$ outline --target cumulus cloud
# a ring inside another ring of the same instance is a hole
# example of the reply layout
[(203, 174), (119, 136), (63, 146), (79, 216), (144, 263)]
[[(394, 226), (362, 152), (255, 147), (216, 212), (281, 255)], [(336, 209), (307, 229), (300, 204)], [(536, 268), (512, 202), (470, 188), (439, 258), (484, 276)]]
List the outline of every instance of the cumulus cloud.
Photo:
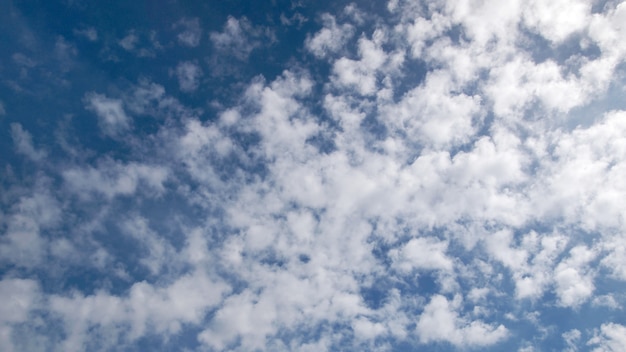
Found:
[(0, 252), (1, 256), (0, 263), (26, 268), (35, 268), (45, 262), (47, 249), (47, 242), (42, 232), (56, 227), (61, 219), (61, 209), (55, 198), (51, 196), (44, 185), (37, 185), (34, 189), (32, 194), (25, 194), (16, 201), (13, 208), (2, 220), (5, 227), (3, 235), (0, 239)]
[(5, 304), (0, 308), (0, 344), (8, 351), (18, 351), (20, 348), (13, 343), (14, 326), (25, 323), (29, 321), (31, 311), (40, 307), (42, 298), (39, 283), (33, 280), (25, 279), (6, 278), (0, 281), (0, 297)]
[(123, 48), (128, 51), (131, 51), (135, 49), (139, 41), (139, 38), (135, 32), (131, 31), (130, 33), (123, 38), (119, 40), (118, 44)]
[(446, 255), (447, 247), (447, 243), (438, 241), (433, 238), (417, 238), (411, 240), (400, 249), (390, 251), (390, 257), (394, 259), (394, 265), (404, 271), (411, 271), (412, 269), (441, 270), (450, 271), (453, 267), (452, 260)]
[(354, 28), (351, 24), (347, 23), (340, 25), (336, 24), (336, 18), (329, 14), (323, 14), (322, 16), (323, 28), (312, 36), (308, 37), (305, 43), (307, 49), (319, 58), (323, 58), (327, 56), (338, 52), (343, 49), (348, 40), (354, 35)]
[(567, 306), (575, 306), (579, 305), (587, 299), (593, 292), (595, 288), (593, 284), (593, 279), (592, 275), (585, 273), (585, 265), (595, 258), (595, 253), (584, 246), (577, 246), (570, 251), (570, 257), (560, 263), (555, 269), (556, 291), (562, 305)]
[(200, 24), (199, 18), (186, 19), (188, 18), (183, 18), (173, 26), (175, 30), (176, 29), (183, 29), (177, 36), (178, 42), (184, 46), (193, 47), (197, 47), (200, 43), (202, 35), (202, 30)]
[(458, 297), (451, 302), (441, 295), (435, 295), (425, 307), (424, 311), (417, 322), (417, 331), (420, 337), (420, 341), (427, 343), (433, 341), (445, 341), (459, 347), (464, 346), (487, 346), (492, 345), (505, 338), (509, 331), (502, 325), (497, 326), (490, 325), (478, 320), (466, 322), (460, 317), (456, 311), (461, 303)]
[(94, 112), (98, 118), (98, 124), (104, 134), (112, 137), (116, 137), (130, 129), (132, 121), (125, 111), (121, 100), (117, 99), (109, 98), (102, 94), (92, 92), (85, 95), (86, 108)]
[[(67, 336), (62, 345), (65, 350), (72, 351), (83, 350), (94, 344), (90, 330), (102, 335), (102, 339), (97, 343), (108, 347), (118, 346), (126, 340), (131, 342), (145, 335), (149, 329), (157, 334), (172, 335), (179, 332), (184, 324), (196, 324), (200, 322), (206, 311), (220, 302), (221, 296), (229, 290), (226, 284), (213, 280), (201, 271), (182, 276), (167, 286), (155, 287), (145, 282), (138, 282), (131, 287), (127, 296), (121, 297), (102, 292), (87, 296), (76, 294), (69, 296), (50, 296), (50, 311), (60, 316), (64, 322)], [(128, 329), (121, 330), (120, 326), (124, 326)]]
[(562, 336), (568, 348), (567, 352), (568, 351), (573, 352), (571, 351), (576, 351), (578, 350), (577, 346), (579, 345), (579, 341), (581, 337), (581, 333), (580, 331), (576, 329), (572, 329), (562, 334)]
[(83, 198), (87, 199), (94, 195), (100, 195), (110, 198), (120, 195), (133, 195), (137, 189), (139, 185), (146, 185), (150, 191), (154, 191), (158, 194), (164, 191), (164, 183), (168, 175), (168, 171), (165, 167), (134, 163), (124, 164), (105, 159), (97, 167), (71, 168), (62, 173), (64, 179), (68, 186), (70, 191)]
[(46, 157), (46, 153), (45, 150), (38, 150), (34, 147), (32, 139), (32, 135), (27, 131), (25, 131), (19, 123), (11, 123), (11, 135), (17, 152), (24, 155), (33, 161), (37, 162), (40, 161)]
[(157, 33), (154, 31), (139, 31), (131, 28), (125, 36), (117, 41), (117, 44), (126, 51), (135, 55), (138, 57), (147, 58), (154, 58), (157, 51), (163, 48), (157, 38)]
[(197, 89), (199, 84), (199, 80), (202, 75), (202, 71), (197, 63), (186, 61), (178, 64), (175, 70), (175, 74), (178, 80), (180, 90), (184, 92), (192, 92)]
[(587, 343), (588, 346), (596, 346), (593, 350), (594, 352), (605, 351), (620, 351), (626, 342), (626, 328), (622, 325), (614, 323), (609, 323), (605, 324), (602, 324), (599, 331), (596, 331), (594, 335)]
[(231, 55), (235, 58), (242, 61), (246, 61), (250, 54), (253, 50), (274, 40), (272, 31), (268, 28), (253, 25), (247, 18), (243, 17), (239, 19), (230, 16), (224, 25), (222, 32), (211, 32), (209, 37), (215, 48), (224, 55)]
[[(172, 58), (173, 67), (159, 71), (148, 65), (128, 65), (145, 71), (81, 93), (83, 106), (96, 118), (101, 133), (92, 140), (73, 139), (83, 153), (64, 154), (25, 122), (10, 124), (15, 157), (37, 162), (8, 162), (3, 172), (0, 218), (0, 297), (16, 304), (0, 308), (0, 343), (8, 349), (28, 349), (26, 335), (47, 350), (136, 349), (138, 345), (166, 349), (301, 351), (499, 348), (538, 350), (553, 348), (554, 335), (564, 349), (618, 350), (623, 345), (624, 327), (614, 320), (625, 306), (620, 288), (626, 278), (625, 213), (626, 112), (602, 106), (607, 90), (624, 86), (623, 4), (609, 2), (601, 7), (582, 1), (482, 3), (450, 0), (425, 4), (409, 0), (390, 1), (382, 14), (353, 4), (334, 14), (317, 14), (320, 24), (272, 28), (282, 11), (263, 21), (229, 16), (220, 31), (210, 32), (211, 49), (205, 62), (220, 64), (206, 68), (186, 54)], [(202, 69), (219, 70), (219, 65), (247, 63), (254, 51), (284, 38), (301, 38), (292, 53), (273, 52), (263, 73), (247, 80), (207, 79)], [(165, 29), (172, 37), (169, 45), (195, 55), (200, 49), (203, 17), (181, 19), (179, 14)], [(132, 31), (117, 44), (135, 54), (142, 49), (143, 32)], [(13, 64), (19, 69), (34, 70), (45, 63), (15, 53)], [(563, 315), (577, 317), (564, 325), (556, 321)], [(589, 312), (595, 319), (577, 319)]]

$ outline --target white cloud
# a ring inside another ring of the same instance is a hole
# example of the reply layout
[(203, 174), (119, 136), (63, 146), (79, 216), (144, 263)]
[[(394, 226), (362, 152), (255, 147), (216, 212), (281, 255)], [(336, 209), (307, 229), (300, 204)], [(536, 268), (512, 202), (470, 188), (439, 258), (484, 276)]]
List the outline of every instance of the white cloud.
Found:
[(587, 26), (591, 16), (590, 16), (592, 1), (583, 0), (571, 1), (560, 0), (547, 3), (540, 1), (530, 1), (524, 12), (524, 19), (528, 26), (536, 30), (543, 36), (553, 42), (558, 43), (566, 39), (572, 34), (582, 30)]
[(132, 94), (126, 94), (124, 103), (131, 112), (139, 114), (157, 114), (158, 111), (166, 108), (175, 103), (165, 95), (165, 90), (163, 86), (147, 81), (140, 81), (140, 83), (133, 89)]
[(586, 267), (590, 261), (592, 261), (596, 255), (593, 251), (583, 246), (577, 246), (570, 250), (570, 256), (559, 264), (555, 269), (556, 292), (559, 298), (559, 303), (564, 306), (578, 306), (589, 298), (592, 294), (595, 288), (593, 282), (593, 274), (587, 272)]
[[(479, 349), (519, 337), (519, 350), (542, 350), (547, 330), (574, 350), (590, 327), (584, 321), (563, 331), (542, 313), (542, 309), (564, 309), (576, 316), (583, 309), (622, 309), (624, 297), (604, 282), (608, 274), (619, 283), (626, 278), (624, 228), (626, 119), (622, 110), (586, 116), (580, 127), (573, 127), (573, 111), (599, 101), (607, 87), (624, 85), (618, 71), (625, 54), (622, 43), (624, 6), (610, 3), (592, 15), (589, 3), (553, 4), (458, 0), (421, 5), (410, 1), (390, 1), (391, 15), (367, 13), (350, 4), (341, 16), (322, 15), (322, 28), (300, 44), (330, 70), (324, 78), (315, 67), (308, 72), (295, 57), (277, 78), (256, 78), (227, 87), (244, 93), (204, 106), (188, 107), (168, 94), (164, 86), (143, 79), (114, 98), (87, 92), (83, 104), (96, 115), (103, 134), (124, 143), (124, 153), (89, 151), (40, 170), (54, 186), (14, 186), (2, 193), (0, 256), (13, 277), (48, 270), (58, 279), (80, 265), (103, 275), (89, 289), (50, 293), (42, 283), (24, 277), (0, 280), (0, 296), (24, 296), (23, 305), (5, 307), (0, 339), (8, 346), (20, 338), (13, 332), (28, 320), (47, 322), (49, 315), (63, 324), (51, 345), (63, 351), (133, 347), (143, 336), (165, 343), (195, 334), (201, 348), (217, 350), (393, 350), (394, 343)], [(255, 49), (274, 41), (274, 31), (230, 16), (221, 31), (209, 34), (216, 61), (246, 61)], [(196, 61), (182, 61), (171, 72), (183, 92), (196, 92), (203, 73)], [(172, 41), (188, 47), (199, 47), (202, 33), (198, 19), (183, 19), (173, 27)], [(588, 344), (601, 350), (618, 346), (625, 327), (605, 321)], [(55, 149), (39, 150), (19, 123), (11, 126), (16, 151), (36, 161)], [(103, 234), (114, 232), (137, 245), (131, 267)], [(133, 114), (158, 127), (139, 138), (131, 137)], [(132, 32), (118, 44), (139, 54), (144, 36)], [(563, 48), (578, 40), (597, 54), (569, 53)], [(434, 271), (436, 283), (426, 288), (414, 279), (424, 271)], [(25, 56), (14, 55), (15, 63), (23, 69), (38, 67)], [(3, 175), (16, 184), (19, 172), (6, 167)], [(535, 45), (536, 36), (543, 37), (550, 48)], [(526, 328), (540, 336), (527, 343)]]
[(0, 299), (3, 303), (0, 307), (0, 343), (5, 351), (20, 351), (22, 349), (14, 344), (13, 337), (15, 333), (14, 326), (29, 322), (32, 311), (41, 307), (42, 303), (42, 296), (40, 290), (39, 283), (33, 280), (28, 279), (4, 278), (0, 283)]
[(384, 325), (378, 322), (374, 323), (367, 319), (363, 318), (359, 318), (352, 322), (352, 327), (357, 337), (358, 338), (371, 340), (376, 338), (376, 337), (385, 333), (386, 329)]
[(123, 48), (128, 51), (133, 51), (136, 47), (139, 41), (139, 37), (136, 35), (134, 31), (131, 31), (131, 32), (119, 41), (118, 44)]
[(626, 328), (622, 325), (614, 323), (601, 324), (600, 331), (596, 331), (593, 338), (590, 339), (587, 343), (588, 346), (598, 346), (593, 349), (594, 352), (616, 352), (621, 351), (626, 344)]
[(159, 43), (156, 31), (139, 31), (135, 29), (128, 30), (128, 34), (116, 43), (126, 51), (135, 55), (141, 58), (155, 58), (157, 50), (163, 49), (163, 46)]
[(45, 150), (39, 150), (35, 148), (32, 139), (32, 135), (27, 131), (22, 128), (21, 124), (17, 123), (11, 123), (11, 135), (16, 149), (18, 153), (22, 154), (27, 157), (33, 161), (38, 162), (44, 159), (47, 154)]
[[(552, 283), (553, 277), (548, 274), (556, 264), (555, 262), (567, 243), (567, 238), (559, 234), (545, 235), (541, 236), (534, 232), (530, 232), (522, 237), (518, 247), (512, 247), (513, 233), (509, 230), (503, 230), (493, 234), (486, 239), (487, 250), (493, 258), (499, 261), (511, 270), (516, 285), (516, 297), (520, 299), (530, 298), (535, 300), (541, 297), (547, 288)], [(563, 294), (565, 290), (567, 273), (565, 271), (561, 279)], [(565, 270), (567, 263), (559, 267)], [(568, 299), (568, 303), (574, 302)]]
[(34, 188), (33, 194), (23, 196), (16, 203), (12, 212), (3, 221), (6, 227), (5, 231), (0, 239), (0, 261), (25, 268), (33, 268), (43, 264), (46, 258), (47, 242), (42, 235), (42, 230), (53, 228), (60, 222), (62, 213), (58, 202), (52, 197), (42, 184)]
[(618, 302), (618, 301), (614, 296), (613, 294), (609, 294), (605, 295), (600, 295), (593, 298), (592, 305), (595, 306), (605, 307), (616, 310), (618, 309), (622, 309), (622, 307)]
[(494, 326), (478, 320), (469, 322), (460, 316), (456, 310), (459, 309), (461, 302), (458, 296), (451, 302), (441, 295), (434, 295), (429, 302), (424, 308), (424, 312), (420, 315), (416, 328), (421, 342), (425, 343), (441, 341), (446, 341), (458, 347), (467, 346), (467, 347), (490, 346), (508, 337), (508, 330), (502, 325)]
[(189, 61), (185, 61), (178, 64), (175, 70), (175, 74), (178, 80), (180, 90), (184, 92), (192, 92), (198, 89), (199, 82), (200, 78), (202, 75), (202, 71), (198, 64), (194, 62)]
[(139, 243), (141, 247), (138, 252), (147, 251), (146, 255), (141, 256), (140, 263), (147, 267), (152, 275), (160, 275), (164, 269), (177, 266), (179, 259), (175, 250), (167, 240), (160, 236), (151, 229), (146, 219), (138, 216), (135, 216), (124, 221), (119, 225), (121, 230), (126, 234), (130, 235)]
[(76, 29), (73, 31), (75, 35), (83, 37), (93, 42), (98, 40), (98, 33), (96, 29), (92, 27), (86, 27), (88, 28), (80, 29)]
[(27, 279), (16, 279), (6, 278), (0, 281), (0, 297), (4, 303), (0, 308), (0, 324), (15, 323), (20, 323), (28, 320), (30, 311), (38, 307), (40, 298), (39, 285), (36, 281)]
[(348, 24), (337, 25), (335, 17), (329, 14), (323, 14), (322, 16), (323, 28), (314, 35), (307, 38), (305, 44), (308, 50), (316, 56), (320, 58), (324, 58), (330, 55), (340, 52), (344, 47), (347, 42), (354, 34), (354, 28), (352, 25)]
[(379, 82), (378, 84), (380, 74), (390, 74), (400, 67), (404, 61), (404, 54), (402, 51), (390, 52), (385, 52), (382, 47), (386, 39), (386, 33), (381, 30), (377, 30), (372, 34), (372, 39), (368, 39), (364, 37), (360, 38), (358, 42), (358, 48), (359, 60), (354, 60), (346, 57), (342, 57), (336, 60), (333, 64), (333, 82), (341, 88), (356, 88), (356, 92), (365, 96), (372, 95), (378, 90)]
[(446, 73), (436, 71), (429, 73), (424, 84), (408, 92), (398, 104), (387, 107), (384, 111), (386, 123), (397, 133), (405, 133), (416, 142), (432, 148), (438, 149), (466, 143), (475, 132), (474, 120), (479, 118), (481, 101), (480, 97), (454, 93), (450, 78)]
[(624, 227), (621, 207), (617, 206), (620, 195), (626, 195), (626, 191), (619, 180), (623, 174), (626, 155), (624, 132), (626, 132), (625, 113), (621, 111), (614, 111), (607, 114), (595, 124), (587, 128), (579, 127), (570, 133), (561, 135), (555, 143), (555, 150), (553, 155), (557, 158), (554, 163), (547, 165), (541, 178), (545, 185), (537, 190), (543, 194), (537, 195), (537, 210), (544, 212), (548, 215), (561, 216), (569, 223), (575, 223), (588, 230)]
[(104, 95), (92, 92), (85, 95), (86, 108), (95, 112), (98, 118), (98, 123), (103, 133), (111, 137), (117, 137), (131, 128), (132, 119), (125, 113), (121, 100), (117, 99), (109, 98)]
[(570, 352), (574, 352), (578, 350), (578, 347), (581, 336), (581, 332), (580, 331), (576, 329), (572, 329), (562, 334), (562, 336), (564, 340), (568, 347), (566, 351)]
[(180, 44), (190, 47), (197, 47), (200, 43), (202, 35), (202, 31), (199, 20), (198, 18), (192, 18), (190, 19), (184, 18), (179, 21), (173, 26), (176, 29), (180, 28), (184, 29), (176, 36)]
[(89, 199), (94, 195), (101, 195), (109, 199), (119, 195), (133, 195), (140, 185), (144, 185), (147, 187), (146, 191), (148, 195), (158, 195), (164, 191), (164, 182), (167, 180), (168, 172), (167, 168), (160, 166), (156, 166), (133, 163), (124, 164), (105, 159), (101, 161), (98, 167), (70, 168), (61, 173), (69, 191), (84, 199)]
[(50, 297), (50, 310), (62, 318), (67, 336), (62, 345), (66, 351), (83, 351), (91, 342), (90, 331), (99, 332), (103, 338), (100, 342), (103, 346), (113, 347), (123, 342), (133, 341), (152, 331), (163, 336), (173, 335), (179, 332), (184, 324), (198, 324), (209, 309), (220, 303), (222, 295), (229, 291), (229, 287), (223, 283), (212, 279), (199, 270), (183, 276), (170, 284), (162, 287), (156, 287), (145, 282), (135, 283), (130, 289), (127, 297), (119, 297), (101, 291), (89, 296), (78, 294), (67, 296), (54, 295)]
[(448, 243), (432, 238), (414, 238), (404, 245), (400, 249), (396, 249), (389, 252), (390, 257), (393, 259), (394, 263), (393, 265), (402, 271), (409, 272), (414, 269), (436, 270), (451, 271), (453, 268), (453, 262), (446, 254)]
[(244, 17), (237, 19), (233, 17), (229, 17), (225, 24), (222, 32), (211, 32), (209, 37), (215, 48), (222, 53), (233, 56), (241, 61), (245, 61), (253, 50), (263, 45), (266, 45), (274, 41), (274, 34), (267, 28), (259, 26), (254, 26), (248, 19)]

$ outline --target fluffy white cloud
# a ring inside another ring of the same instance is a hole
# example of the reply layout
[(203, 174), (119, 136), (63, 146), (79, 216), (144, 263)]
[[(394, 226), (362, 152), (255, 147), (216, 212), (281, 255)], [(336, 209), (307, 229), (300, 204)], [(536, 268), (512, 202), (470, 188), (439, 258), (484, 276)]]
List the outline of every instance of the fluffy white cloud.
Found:
[(626, 191), (619, 180), (624, 174), (624, 162), (626, 158), (624, 131), (626, 127), (623, 111), (615, 111), (607, 114), (595, 124), (586, 128), (580, 127), (569, 133), (564, 133), (556, 138), (554, 154), (555, 162), (547, 164), (541, 178), (547, 185), (537, 190), (543, 194), (537, 195), (537, 209), (549, 215), (563, 217), (569, 223), (576, 223), (588, 230), (623, 227), (623, 217), (621, 209), (616, 202)]
[(103, 159), (97, 167), (72, 168), (65, 170), (62, 174), (69, 191), (84, 199), (89, 199), (94, 195), (101, 195), (107, 198), (111, 198), (120, 195), (133, 195), (139, 186), (143, 185), (147, 186), (148, 194), (158, 195), (164, 191), (164, 183), (168, 176), (168, 172), (167, 168), (160, 166), (145, 165), (137, 163), (124, 164), (107, 159)]
[(372, 34), (372, 39), (360, 38), (358, 42), (358, 48), (359, 60), (342, 57), (336, 60), (333, 65), (333, 71), (334, 75), (333, 80), (340, 88), (356, 88), (356, 92), (364, 96), (372, 95), (378, 91), (379, 81), (380, 74), (388, 74), (401, 66), (404, 60), (404, 54), (402, 51), (392, 52), (385, 52), (382, 47), (383, 44), (386, 40), (386, 34), (381, 30), (377, 30)]
[(601, 325), (600, 331), (596, 331), (593, 338), (588, 341), (586, 345), (593, 346), (598, 346), (593, 349), (594, 352), (607, 351), (614, 352), (622, 350), (626, 343), (626, 328), (622, 325), (614, 323), (609, 323)]
[[(184, 335), (208, 350), (392, 350), (407, 343), (413, 347), (483, 348), (506, 342), (522, 350), (542, 349), (546, 331), (557, 334), (572, 351), (582, 340), (601, 351), (619, 348), (625, 327), (606, 321), (592, 334), (586, 321), (558, 332), (541, 310), (610, 310), (618, 315), (625, 299), (615, 288), (626, 279), (623, 202), (625, 198), (626, 118), (624, 111), (593, 110), (608, 90), (622, 86), (624, 5), (610, 2), (601, 8), (579, 0), (554, 2), (442, 1), (427, 4), (401, 0), (388, 2), (389, 14), (374, 14), (350, 4), (340, 16), (321, 15), (321, 30), (305, 35), (302, 49), (315, 56), (316, 67), (309, 69), (294, 55), (284, 71), (233, 83), (224, 90), (241, 92), (221, 101), (216, 94), (200, 106), (189, 106), (172, 96), (168, 86), (142, 79), (110, 97), (91, 92), (82, 99), (109, 141), (65, 160), (16, 123), (10, 126), (17, 156), (47, 163), (29, 164), (48, 180), (2, 189), (0, 260), (7, 273), (0, 283), (0, 296), (19, 301), (0, 310), (0, 341), (7, 346), (20, 346), (17, 330), (45, 336), (28, 321), (56, 320), (64, 331), (46, 341), (53, 350), (127, 349), (147, 340), (166, 344)], [(208, 34), (214, 49), (207, 63), (246, 62), (254, 50), (271, 43), (282, 32), (229, 16), (221, 31)], [(202, 70), (199, 63), (182, 56), (170, 71), (181, 91), (198, 95)], [(175, 25), (169, 47), (186, 46), (185, 51), (200, 50), (200, 19), (183, 19)], [(103, 279), (68, 292), (31, 279), (46, 269), (54, 277), (97, 273)], [(132, 32), (118, 44), (138, 54), (143, 36)], [(39, 65), (18, 54), (14, 62), (26, 70)], [(523, 341), (526, 327), (538, 333), (531, 343)], [(111, 142), (124, 148), (99, 154)], [(132, 259), (118, 247), (132, 243)], [(432, 284), (421, 284), (425, 274), (434, 276)], [(10, 167), (3, 172), (17, 184)]]
[(524, 19), (528, 26), (538, 31), (544, 37), (554, 43), (558, 43), (566, 39), (573, 34), (583, 30), (587, 26), (590, 19), (591, 7), (594, 2), (585, 0), (573, 1), (567, 1), (561, 0), (548, 3), (537, 1), (530, 1), (524, 11)]
[[(545, 235), (541, 236), (534, 232), (528, 233), (521, 238), (519, 248), (511, 247), (513, 239), (513, 233), (508, 230), (503, 230), (492, 235), (486, 239), (487, 250), (493, 258), (501, 262), (511, 270), (516, 286), (516, 297), (521, 298), (539, 299), (554, 279), (549, 274), (553, 269), (558, 256), (562, 253), (567, 243), (567, 237), (559, 234)], [(561, 263), (559, 268), (569, 268), (568, 263)], [(562, 279), (562, 285), (567, 286), (565, 275)], [(568, 304), (575, 303), (568, 299)]]
[(469, 96), (462, 93), (456, 94), (447, 74), (443, 72), (430, 72), (424, 84), (406, 93), (398, 105), (388, 107), (383, 113), (387, 124), (397, 133), (404, 133), (416, 142), (436, 149), (447, 148), (468, 142), (470, 137), (476, 132), (475, 120), (480, 119), (481, 107), (480, 96)]
[(403, 271), (410, 271), (414, 269), (439, 270), (450, 271), (453, 267), (453, 262), (446, 254), (448, 244), (433, 238), (415, 238), (406, 243), (401, 249), (390, 251), (389, 255), (394, 261), (394, 266)]
[(559, 303), (564, 306), (578, 306), (587, 299), (593, 292), (595, 288), (593, 284), (593, 275), (585, 272), (585, 267), (595, 256), (594, 252), (583, 246), (577, 246), (570, 251), (570, 257), (560, 263), (555, 269), (556, 292), (559, 297)]
[(60, 222), (62, 213), (60, 205), (48, 192), (45, 185), (38, 185), (32, 194), (23, 196), (19, 200), (3, 222), (5, 230), (0, 240), (0, 262), (7, 263), (20, 267), (31, 268), (44, 264), (47, 250), (47, 242), (42, 235), (42, 230), (53, 228)]
[(341, 51), (346, 43), (354, 34), (354, 27), (348, 23), (337, 25), (335, 17), (329, 14), (323, 14), (322, 16), (323, 28), (312, 36), (308, 37), (305, 43), (308, 50), (316, 56), (320, 58), (324, 58), (328, 56)]
[(567, 351), (569, 352), (573, 352), (578, 350), (577, 346), (579, 345), (579, 341), (581, 337), (581, 333), (580, 331), (576, 329), (572, 329), (562, 334), (562, 336), (568, 347)]
[(459, 316), (457, 311), (461, 304), (460, 297), (457, 297), (451, 302), (441, 295), (435, 295), (425, 307), (423, 312), (420, 316), (416, 328), (421, 342), (426, 343), (433, 341), (446, 341), (458, 347), (465, 346), (487, 346), (495, 344), (508, 336), (508, 330), (502, 325), (494, 326), (483, 322), (479, 320), (469, 322)]
[(27, 320), (30, 311), (34, 309), (40, 304), (39, 300), (41, 299), (39, 285), (36, 281), (27, 279), (12, 279), (8, 278), (0, 281), (0, 296), (5, 303), (0, 309), (0, 324), (13, 323), (19, 323)]
[(170, 284), (162, 287), (156, 287), (145, 282), (134, 283), (126, 297), (119, 297), (102, 291), (88, 296), (77, 294), (70, 296), (50, 296), (50, 311), (60, 316), (63, 320), (67, 337), (63, 343), (63, 348), (68, 351), (80, 351), (94, 343), (88, 331), (98, 331), (102, 339), (98, 343), (104, 346), (112, 347), (141, 337), (148, 333), (161, 334), (165, 336), (178, 333), (184, 324), (198, 324), (209, 309), (220, 303), (222, 295), (229, 291), (229, 287), (222, 282), (213, 280), (200, 270), (183, 276)]

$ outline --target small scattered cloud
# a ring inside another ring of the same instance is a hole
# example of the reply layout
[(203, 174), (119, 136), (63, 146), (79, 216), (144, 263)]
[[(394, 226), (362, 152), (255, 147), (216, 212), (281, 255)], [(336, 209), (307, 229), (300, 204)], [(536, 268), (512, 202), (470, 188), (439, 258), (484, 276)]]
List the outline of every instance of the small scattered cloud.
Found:
[(23, 155), (36, 162), (42, 161), (46, 157), (47, 153), (43, 150), (36, 149), (33, 143), (32, 136), (30, 133), (22, 128), (21, 124), (17, 123), (11, 123), (11, 134), (15, 148), (18, 153)]
[(118, 195), (129, 196), (134, 195), (140, 186), (146, 186), (148, 191), (143, 194), (152, 195), (158, 195), (163, 193), (164, 189), (164, 183), (168, 177), (168, 171), (165, 167), (134, 163), (124, 164), (105, 159), (100, 162), (97, 167), (72, 168), (65, 170), (62, 174), (64, 180), (70, 192), (84, 199), (90, 199), (94, 196), (100, 195), (110, 199)]
[(626, 327), (620, 324), (614, 323), (607, 323), (601, 325), (600, 329), (595, 331), (593, 336), (587, 343), (587, 345), (593, 347), (592, 351), (597, 352), (605, 351), (614, 352), (621, 351), (626, 344)]
[(221, 55), (230, 55), (239, 60), (246, 61), (252, 51), (262, 46), (265, 46), (275, 41), (274, 34), (271, 29), (261, 26), (255, 26), (245, 17), (238, 19), (233, 17), (229, 17), (224, 26), (222, 32), (211, 32), (209, 37), (215, 48)]
[(112, 137), (116, 137), (129, 130), (131, 126), (132, 122), (131, 118), (126, 114), (121, 100), (109, 98), (104, 95), (92, 92), (85, 95), (84, 99), (87, 109), (94, 112), (98, 119), (98, 124), (105, 135)]
[(195, 18), (187, 19), (189, 18), (183, 18), (173, 25), (174, 29), (181, 30), (177, 36), (178, 42), (182, 45), (189, 47), (196, 47), (200, 44), (202, 35), (202, 31), (199, 19)]
[(416, 328), (421, 342), (426, 343), (440, 341), (446, 341), (458, 347), (466, 346), (471, 347), (489, 346), (497, 343), (507, 338), (509, 334), (507, 328), (502, 325), (495, 326), (487, 324), (478, 320), (468, 322), (461, 318), (456, 310), (461, 303), (458, 297), (451, 302), (441, 295), (435, 295), (424, 308), (424, 312), (420, 315)]
[(123, 38), (118, 41), (118, 44), (123, 48), (128, 51), (133, 51), (136, 47), (139, 41), (139, 37), (135, 33), (134, 31), (131, 31)]
[(190, 61), (186, 61), (178, 64), (174, 71), (174, 73), (178, 80), (180, 90), (184, 92), (191, 92), (195, 91), (199, 87), (200, 79), (203, 73), (199, 65), (195, 62)]
[(347, 41), (351, 39), (355, 32), (354, 28), (351, 24), (347, 23), (341, 25), (337, 25), (335, 17), (329, 14), (323, 14), (322, 16), (323, 28), (312, 36), (307, 37), (305, 44), (308, 50), (320, 59), (336, 53), (345, 48)]
[(92, 42), (94, 42), (98, 40), (98, 31), (93, 27), (86, 27), (88, 28), (78, 29), (74, 29), (73, 33), (77, 36), (82, 37)]
[(280, 17), (280, 21), (282, 25), (287, 26), (295, 26), (300, 29), (302, 25), (308, 21), (308, 19), (300, 13), (297, 12), (295, 13), (289, 17), (283, 13), (281, 13)]
[(568, 347), (569, 348), (565, 351), (572, 352), (578, 351), (578, 346), (580, 345), (581, 333), (578, 329), (572, 329), (562, 334), (563, 339)]
[(149, 58), (153, 58), (156, 56), (156, 52), (163, 49), (157, 38), (157, 34), (155, 31), (143, 32), (139, 32), (133, 29), (129, 31), (127, 35), (117, 41), (117, 44), (125, 50), (139, 57)]

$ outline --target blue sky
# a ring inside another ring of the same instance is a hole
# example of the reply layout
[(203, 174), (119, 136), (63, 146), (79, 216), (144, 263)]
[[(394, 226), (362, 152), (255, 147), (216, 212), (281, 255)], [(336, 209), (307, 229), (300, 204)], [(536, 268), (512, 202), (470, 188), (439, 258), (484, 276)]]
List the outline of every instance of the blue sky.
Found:
[(153, 2), (11, 1), (0, 3), (0, 347), (4, 351), (166, 350), (196, 351), (621, 351), (626, 344), (626, 207), (626, 69), (626, 3), (618, 1), (408, 1), (353, 2), (273, 1), (157, 1)]

